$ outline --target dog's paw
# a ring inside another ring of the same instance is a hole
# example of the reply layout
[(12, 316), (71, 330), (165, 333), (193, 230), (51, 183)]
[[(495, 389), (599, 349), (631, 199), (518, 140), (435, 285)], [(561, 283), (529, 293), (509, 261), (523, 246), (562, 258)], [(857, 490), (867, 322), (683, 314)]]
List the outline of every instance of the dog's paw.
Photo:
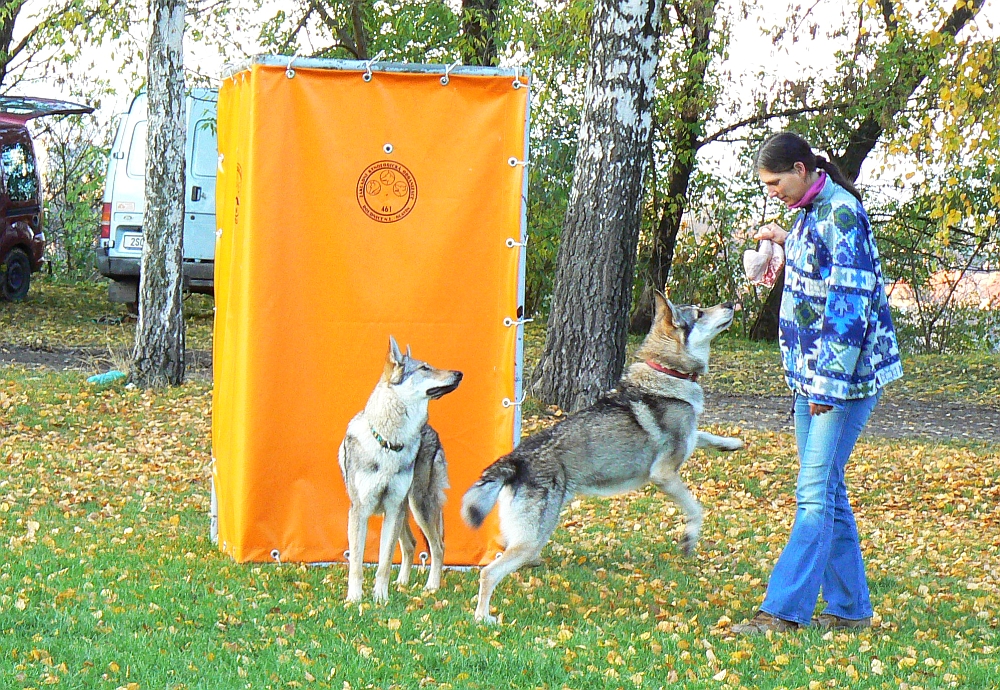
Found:
[(384, 603), (388, 601), (388, 585), (380, 586), (376, 585), (376, 586), (373, 590), (372, 596), (374, 601), (378, 603)]
[(362, 593), (359, 588), (357, 591), (351, 590), (348, 591), (345, 601), (349, 603), (359, 603), (362, 599)]
[(497, 617), (489, 614), (481, 614), (477, 612), (475, 615), (475, 620), (480, 623), (486, 625), (496, 625), (498, 621)]

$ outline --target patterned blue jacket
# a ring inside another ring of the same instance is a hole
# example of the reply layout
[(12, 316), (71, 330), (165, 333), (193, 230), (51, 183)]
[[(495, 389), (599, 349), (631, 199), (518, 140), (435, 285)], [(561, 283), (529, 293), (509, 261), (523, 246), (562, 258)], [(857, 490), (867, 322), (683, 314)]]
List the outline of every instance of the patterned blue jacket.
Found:
[(815, 403), (841, 406), (843, 401), (868, 397), (890, 382), (903, 376), (898, 346), (891, 318), (879, 258), (866, 212), (859, 201), (844, 188), (827, 178), (821, 191), (799, 216), (786, 240), (786, 269), (779, 321), (781, 351), (786, 380), (790, 388)]

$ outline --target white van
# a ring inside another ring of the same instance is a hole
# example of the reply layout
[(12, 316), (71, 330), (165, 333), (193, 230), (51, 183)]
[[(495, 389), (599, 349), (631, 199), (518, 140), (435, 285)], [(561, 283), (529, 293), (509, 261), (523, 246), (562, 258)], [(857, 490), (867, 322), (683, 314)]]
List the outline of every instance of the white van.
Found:
[[(142, 225), (145, 202), (145, 178), (147, 131), (147, 97), (144, 91), (135, 97), (128, 111), (119, 124), (110, 153), (104, 193), (100, 234), (96, 250), (98, 271), (113, 281), (109, 287), (109, 301), (135, 305), (138, 300), (138, 284), (143, 240)], [(213, 295), (214, 284), (215, 218), (215, 190), (218, 155), (217, 146), (217, 91), (212, 89), (191, 89), (187, 97), (187, 118), (184, 227), (183, 232), (183, 290)]]

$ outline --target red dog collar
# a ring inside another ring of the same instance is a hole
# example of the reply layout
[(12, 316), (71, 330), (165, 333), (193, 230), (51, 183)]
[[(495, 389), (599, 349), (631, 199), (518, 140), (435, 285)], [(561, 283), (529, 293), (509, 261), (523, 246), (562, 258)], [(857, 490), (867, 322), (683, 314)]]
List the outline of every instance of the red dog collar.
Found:
[(646, 360), (646, 364), (655, 370), (677, 378), (689, 380), (693, 382), (697, 381), (698, 377), (698, 373), (683, 373), (663, 366), (650, 360)]

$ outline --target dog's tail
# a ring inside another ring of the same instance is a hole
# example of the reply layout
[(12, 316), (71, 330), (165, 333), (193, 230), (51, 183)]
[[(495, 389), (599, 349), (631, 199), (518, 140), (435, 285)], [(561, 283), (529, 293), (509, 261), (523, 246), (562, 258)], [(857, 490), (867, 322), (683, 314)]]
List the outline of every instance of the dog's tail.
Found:
[(479, 480), (470, 487), (464, 495), (461, 510), (461, 516), (468, 525), (474, 528), (479, 528), (496, 503), (502, 488), (517, 476), (517, 467), (508, 454), (485, 469)]

